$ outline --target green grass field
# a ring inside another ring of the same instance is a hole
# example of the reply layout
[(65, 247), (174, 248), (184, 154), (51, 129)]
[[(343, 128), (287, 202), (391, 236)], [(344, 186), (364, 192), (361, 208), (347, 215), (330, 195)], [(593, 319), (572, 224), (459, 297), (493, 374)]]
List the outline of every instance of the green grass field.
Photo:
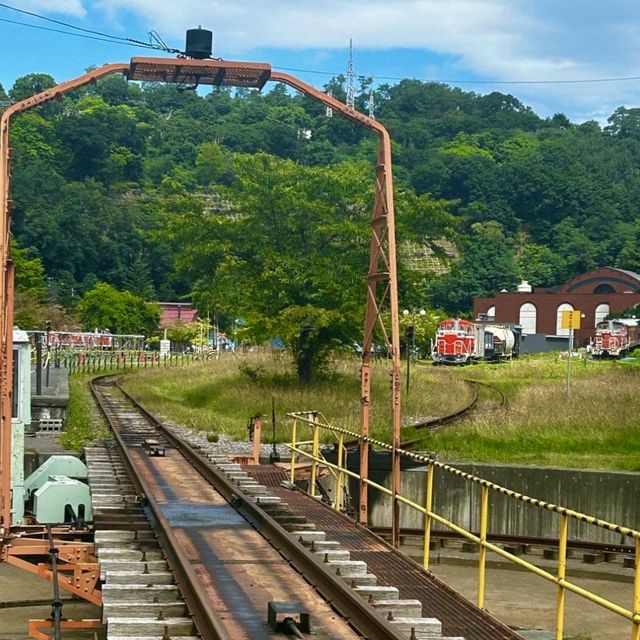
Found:
[(508, 407), (491, 411), (479, 411), (455, 426), (432, 435), (425, 443), (443, 458), (448, 459), (605, 469), (640, 470), (640, 399), (638, 395), (639, 369), (614, 361), (584, 361), (572, 363), (571, 395), (566, 392), (567, 362), (551, 355), (525, 357), (502, 365), (479, 365), (465, 371), (466, 376), (494, 385), (506, 393), (509, 401)]
[[(640, 433), (638, 383), (640, 369), (616, 362), (574, 362), (572, 368), (572, 394), (566, 394), (566, 361), (549, 354), (525, 357), (513, 362), (496, 365), (485, 364), (462, 368), (433, 367), (426, 362), (412, 366), (411, 391), (408, 397), (403, 393), (403, 423), (408, 425), (414, 419), (441, 415), (463, 405), (469, 399), (469, 391), (462, 378), (471, 378), (494, 385), (506, 393), (509, 403), (505, 408), (481, 408), (454, 425), (433, 434), (411, 429), (404, 429), (402, 439), (425, 436), (422, 448), (437, 452), (440, 459), (451, 461), (467, 460), (590, 468), (640, 470)], [(214, 433), (226, 433), (241, 439), (247, 438), (246, 426), (250, 416), (259, 413), (271, 417), (271, 400), (274, 396), (278, 420), (277, 441), (289, 440), (290, 423), (283, 416), (288, 411), (319, 410), (333, 424), (358, 432), (360, 403), (359, 362), (353, 358), (335, 361), (331, 374), (309, 387), (301, 386), (293, 375), (286, 355), (247, 354), (178, 369), (150, 369), (126, 376), (123, 385), (152, 410), (180, 423)], [(372, 436), (390, 441), (389, 362), (377, 361), (373, 373)]]

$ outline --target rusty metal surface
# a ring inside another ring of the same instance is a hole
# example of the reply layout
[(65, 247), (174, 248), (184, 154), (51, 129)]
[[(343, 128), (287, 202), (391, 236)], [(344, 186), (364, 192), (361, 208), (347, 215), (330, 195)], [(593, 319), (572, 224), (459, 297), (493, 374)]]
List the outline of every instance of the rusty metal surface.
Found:
[(14, 309), (14, 270), (10, 254), (10, 141), (9, 134), (11, 117), (19, 113), (58, 97), (74, 89), (87, 84), (111, 73), (125, 73), (129, 68), (129, 64), (112, 64), (95, 69), (84, 75), (46, 90), (7, 107), (0, 116), (0, 536), (7, 535), (11, 524), (11, 483), (12, 401), (11, 397), (13, 356), (12, 342)]
[(256, 479), (256, 481), (268, 487), (279, 487), (283, 481), (288, 481), (291, 474), (282, 468), (275, 465), (243, 465), (242, 468), (249, 473)]
[(206, 591), (211, 602), (231, 638), (264, 638), (272, 636), (265, 627), (268, 602), (273, 600), (288, 601), (299, 601), (311, 612), (316, 637), (342, 639), (357, 637), (344, 621), (309, 586), (281, 555), (266, 542), (258, 532), (209, 485), (204, 483), (199, 473), (175, 450), (170, 450), (165, 459), (145, 457), (141, 452), (134, 452), (134, 457), (145, 480), (157, 487), (158, 503)]
[(175, 83), (189, 85), (205, 84), (219, 86), (231, 86), (261, 89), (270, 78), (271, 72), (271, 65), (264, 63), (252, 63), (206, 59), (200, 60), (179, 58), (173, 59), (133, 57), (130, 64), (131, 68), (128, 76), (130, 80)]
[[(433, 575), (424, 571), (422, 567), (371, 532), (340, 513), (310, 497), (302, 491), (273, 486), (272, 491), (288, 503), (293, 510), (304, 515), (320, 529), (327, 532), (327, 539), (339, 541), (342, 548), (350, 551), (352, 559), (365, 561), (370, 572), (378, 576), (378, 584), (398, 587), (401, 597), (420, 600), (423, 604), (423, 615), (437, 617), (443, 624), (443, 635), (462, 636), (467, 640), (523, 640), (520, 635), (479, 608)], [(275, 476), (272, 472), (260, 471), (262, 477)]]
[[(373, 212), (371, 220), (372, 229), (367, 286), (367, 299), (362, 347), (362, 356), (360, 398), (360, 429), (361, 433), (360, 474), (361, 479), (369, 478), (368, 465), (369, 448), (366, 439), (369, 435), (371, 400), (371, 374), (373, 341), (376, 328), (384, 342), (391, 362), (390, 389), (392, 436), (392, 519), (394, 544), (399, 545), (399, 502), (397, 498), (400, 488), (400, 457), (395, 453), (400, 445), (401, 415), (401, 383), (400, 346), (395, 223), (391, 144), (389, 133), (381, 123), (353, 109), (295, 77), (283, 72), (272, 71), (270, 80), (282, 82), (319, 101), (337, 112), (376, 133), (378, 137), (378, 153), (375, 171), (375, 195)], [(358, 521), (364, 524), (368, 523), (368, 486), (365, 480), (360, 480)]]

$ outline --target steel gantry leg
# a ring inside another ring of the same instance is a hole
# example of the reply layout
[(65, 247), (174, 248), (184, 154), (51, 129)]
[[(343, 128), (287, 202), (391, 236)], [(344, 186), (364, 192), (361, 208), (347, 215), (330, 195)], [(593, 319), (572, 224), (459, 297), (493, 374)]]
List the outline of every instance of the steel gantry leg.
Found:
[[(368, 524), (368, 488), (365, 481), (368, 477), (368, 468), (371, 391), (371, 364), (374, 333), (377, 326), (391, 362), (392, 477), (393, 520), (392, 525), (394, 546), (399, 544), (399, 502), (397, 498), (400, 491), (400, 458), (397, 453), (400, 443), (401, 407), (401, 380), (395, 225), (390, 137), (386, 129), (378, 122), (350, 108), (326, 94), (288, 74), (271, 71), (270, 80), (282, 82), (318, 100), (337, 112), (376, 133), (379, 141), (378, 158), (375, 175), (375, 200), (372, 221), (372, 233), (369, 269), (367, 280), (367, 298), (361, 373), (361, 405), (360, 420), (361, 434), (360, 457), (360, 489), (358, 519), (361, 524)], [(389, 311), (390, 320), (385, 321), (382, 311)]]

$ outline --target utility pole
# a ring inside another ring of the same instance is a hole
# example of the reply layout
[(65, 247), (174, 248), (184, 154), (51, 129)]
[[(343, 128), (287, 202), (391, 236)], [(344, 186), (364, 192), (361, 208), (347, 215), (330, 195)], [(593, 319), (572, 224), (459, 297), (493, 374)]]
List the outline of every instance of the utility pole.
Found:
[(350, 39), (348, 68), (347, 73), (347, 88), (346, 103), (351, 109), (355, 109), (355, 77), (353, 55), (352, 39)]
[(423, 308), (416, 312), (406, 309), (401, 314), (412, 323), (406, 326), (406, 350), (407, 366), (406, 389), (407, 396), (409, 394), (410, 386), (410, 364), (411, 360), (415, 355), (415, 326), (417, 319), (426, 316), (426, 312)]
[(412, 354), (411, 355), (411, 350), (415, 345), (415, 341), (414, 326), (410, 325), (406, 327), (406, 350), (407, 368), (406, 387), (406, 391), (408, 397), (410, 388), (410, 366)]

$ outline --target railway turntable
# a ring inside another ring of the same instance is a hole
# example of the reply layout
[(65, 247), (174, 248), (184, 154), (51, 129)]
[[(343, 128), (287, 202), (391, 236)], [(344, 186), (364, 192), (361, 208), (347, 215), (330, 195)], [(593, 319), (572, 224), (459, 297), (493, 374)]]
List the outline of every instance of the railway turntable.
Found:
[[(116, 442), (97, 444), (87, 450), (103, 598), (103, 616), (109, 638), (143, 638), (143, 631), (172, 638), (199, 634), (205, 638), (278, 638), (290, 628), (292, 636), (334, 639), (361, 638), (421, 640), (520, 640), (520, 636), (446, 587), (411, 560), (361, 526), (289, 485), (279, 486), (285, 472), (274, 466), (243, 466), (212, 450), (209, 443), (198, 444), (158, 422), (155, 418), (134, 404), (108, 377), (94, 384), (97, 400), (115, 432)], [(145, 444), (151, 437), (167, 450), (164, 456), (148, 456)], [(116, 485), (107, 481), (110, 476), (120, 479)]]

